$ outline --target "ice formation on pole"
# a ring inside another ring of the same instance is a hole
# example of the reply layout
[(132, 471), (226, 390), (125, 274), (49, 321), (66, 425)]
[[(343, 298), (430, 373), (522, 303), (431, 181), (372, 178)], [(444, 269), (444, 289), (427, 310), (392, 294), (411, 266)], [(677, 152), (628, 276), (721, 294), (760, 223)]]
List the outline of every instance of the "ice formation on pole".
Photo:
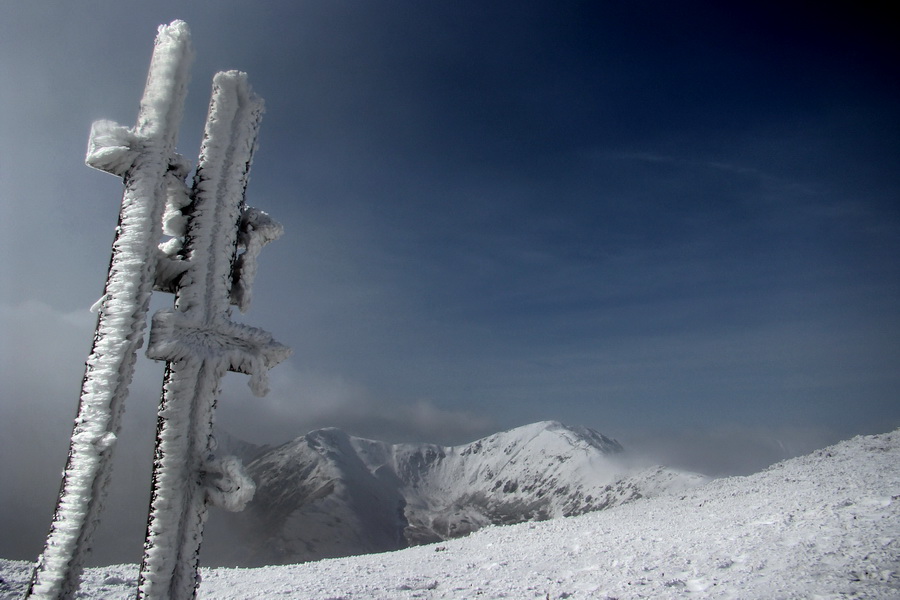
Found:
[(245, 206), (244, 199), (263, 103), (250, 89), (246, 74), (233, 71), (217, 73), (198, 167), (190, 190), (185, 183), (191, 164), (173, 151), (184, 104), (191, 55), (189, 27), (181, 20), (160, 27), (136, 127), (126, 128), (105, 120), (93, 124), (86, 164), (124, 178), (125, 188), (105, 292), (97, 306), (99, 317), (92, 351), (87, 363), (80, 402), (57, 507), (46, 545), (27, 591), (27, 599), (73, 599), (109, 477), (111, 453), (117, 439), (123, 404), (133, 373), (137, 349), (141, 347), (151, 291), (174, 292), (175, 308), (154, 315), (147, 356), (167, 363), (159, 411), (150, 512), (138, 589), (138, 598), (180, 600), (195, 596), (200, 541), (209, 501), (229, 510), (242, 510), (256, 489), (237, 458), (216, 456), (211, 431), (221, 376), (228, 370), (250, 374), (250, 387), (257, 396), (267, 393), (267, 370), (291, 354), (267, 332), (230, 321), (231, 304), (247, 310), (260, 247), (280, 236), (283, 228), (263, 212)]
[(110, 474), (111, 457), (120, 427), (123, 406), (133, 374), (137, 350), (142, 343), (150, 295), (154, 284), (163, 209), (166, 203), (168, 179), (184, 175), (173, 173), (172, 165), (184, 162), (173, 153), (185, 97), (192, 54), (188, 26), (180, 20), (159, 28), (136, 126), (130, 129), (102, 120), (93, 125), (86, 164), (123, 178), (125, 186), (104, 294), (101, 299), (92, 350), (87, 360), (80, 399), (58, 501), (45, 548), (36, 566), (27, 594), (28, 598), (56, 599), (74, 597), (93, 532), (96, 527)]
[(216, 457), (212, 434), (214, 410), (221, 379), (227, 370), (250, 374), (250, 387), (257, 396), (267, 393), (267, 370), (288, 356), (290, 349), (275, 342), (267, 332), (230, 321), (231, 303), (246, 308), (259, 247), (281, 234), (281, 227), (262, 212), (244, 207), (244, 196), (263, 106), (262, 100), (252, 93), (245, 73), (230, 71), (215, 75), (208, 119), (190, 201), (181, 211), (187, 218), (181, 256), (186, 267), (175, 285), (175, 308), (156, 312), (153, 318), (147, 356), (168, 362), (159, 414), (150, 515), (138, 586), (138, 599), (188, 599), (194, 596), (199, 581), (197, 573), (200, 544), (209, 501), (229, 510), (240, 510), (251, 499), (255, 488), (236, 457)]

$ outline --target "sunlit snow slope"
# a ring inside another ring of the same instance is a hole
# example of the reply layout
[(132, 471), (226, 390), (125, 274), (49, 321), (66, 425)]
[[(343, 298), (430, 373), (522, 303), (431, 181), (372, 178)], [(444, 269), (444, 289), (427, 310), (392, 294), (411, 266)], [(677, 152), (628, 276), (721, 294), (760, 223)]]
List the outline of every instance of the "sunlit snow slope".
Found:
[[(581, 599), (777, 599), (796, 598), (830, 600), (849, 598), (896, 600), (900, 592), (900, 430), (884, 435), (860, 437), (772, 467), (757, 475), (717, 480), (689, 491), (665, 495), (575, 517), (483, 529), (467, 537), (388, 553), (256, 569), (204, 569), (200, 599), (239, 600), (283, 598), (327, 600), (524, 598)], [(87, 599), (123, 600), (133, 597), (137, 568), (133, 565), (88, 569), (82, 591)], [(0, 560), (0, 600), (18, 598), (27, 583), (29, 564)]]
[(513, 429), (462, 446), (446, 447), (429, 444), (392, 444), (353, 437), (337, 429), (316, 430), (264, 454), (249, 464), (248, 471), (257, 483), (257, 492), (246, 513), (229, 516), (229, 526), (244, 532), (242, 543), (224, 563), (257, 566), (392, 550), (459, 537), (486, 526), (575, 515), (606, 508), (673, 489), (686, 490), (707, 480), (701, 476), (657, 467), (637, 472), (626, 467), (620, 457), (621, 445), (595, 431), (548, 421)]

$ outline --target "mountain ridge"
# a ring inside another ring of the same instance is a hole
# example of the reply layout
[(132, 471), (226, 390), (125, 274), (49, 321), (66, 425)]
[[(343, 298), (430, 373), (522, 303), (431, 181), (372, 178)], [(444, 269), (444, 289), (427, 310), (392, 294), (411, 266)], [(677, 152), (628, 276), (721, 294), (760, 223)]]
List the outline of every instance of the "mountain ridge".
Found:
[(568, 426), (556, 421), (544, 421), (493, 434), (470, 443), (454, 446), (420, 443), (395, 444), (356, 437), (336, 428), (318, 429), (260, 454), (246, 466), (257, 485), (256, 495), (244, 514), (229, 516), (231, 528), (244, 532), (245, 543), (238, 546), (229, 562), (246, 566), (280, 564), (390, 550), (463, 536), (483, 527), (577, 515), (630, 502), (638, 498), (691, 488), (708, 480), (701, 475), (657, 467), (636, 471), (620, 459), (624, 449), (617, 441), (589, 428)]

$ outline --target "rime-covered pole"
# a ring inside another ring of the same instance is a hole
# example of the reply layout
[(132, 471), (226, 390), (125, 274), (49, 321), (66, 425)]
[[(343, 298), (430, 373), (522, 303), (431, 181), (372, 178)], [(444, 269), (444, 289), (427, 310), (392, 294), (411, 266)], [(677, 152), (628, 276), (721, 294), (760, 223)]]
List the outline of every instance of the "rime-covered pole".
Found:
[(259, 211), (244, 207), (244, 195), (262, 110), (262, 100), (252, 93), (245, 74), (233, 71), (216, 74), (204, 138), (189, 205), (182, 212), (187, 222), (181, 254), (186, 268), (175, 283), (175, 308), (154, 314), (147, 355), (168, 362), (159, 413), (151, 505), (137, 598), (149, 600), (184, 600), (195, 596), (200, 546), (208, 501), (238, 511), (253, 496), (254, 486), (235, 457), (215, 457), (211, 436), (215, 405), (221, 378), (229, 370), (251, 374), (250, 386), (258, 396), (267, 392), (266, 371), (289, 355), (289, 349), (273, 341), (269, 333), (230, 321), (230, 304), (245, 308), (259, 246), (280, 234), (280, 226)]
[(104, 295), (99, 304), (99, 314), (92, 350), (87, 360), (80, 400), (58, 501), (46, 545), (33, 574), (26, 598), (59, 599), (74, 597), (109, 479), (112, 450), (117, 440), (124, 403), (133, 374), (137, 348), (141, 347), (149, 300), (154, 285), (161, 232), (161, 222), (171, 178), (184, 178), (187, 171), (184, 161), (173, 153), (182, 114), (192, 56), (189, 29), (184, 22), (176, 21), (159, 29), (136, 126), (128, 129), (105, 120), (93, 125), (86, 164), (123, 178), (125, 186)]

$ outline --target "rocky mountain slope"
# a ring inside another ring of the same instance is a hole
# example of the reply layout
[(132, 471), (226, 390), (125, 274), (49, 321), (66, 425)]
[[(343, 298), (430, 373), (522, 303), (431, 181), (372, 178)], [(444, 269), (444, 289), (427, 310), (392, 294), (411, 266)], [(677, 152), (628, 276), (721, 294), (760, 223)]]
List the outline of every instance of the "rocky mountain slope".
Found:
[(656, 467), (635, 472), (620, 459), (621, 445), (589, 428), (565, 426), (557, 422), (541, 422), (504, 432), (462, 446), (446, 447), (429, 444), (392, 444), (353, 437), (337, 429), (320, 429), (264, 453), (247, 466), (257, 485), (257, 494), (245, 512), (230, 516), (228, 527), (244, 535), (227, 562), (244, 565), (278, 564), (390, 550), (462, 536), (490, 524), (506, 524), (582, 514), (668, 491), (689, 489), (706, 481), (703, 476)]

